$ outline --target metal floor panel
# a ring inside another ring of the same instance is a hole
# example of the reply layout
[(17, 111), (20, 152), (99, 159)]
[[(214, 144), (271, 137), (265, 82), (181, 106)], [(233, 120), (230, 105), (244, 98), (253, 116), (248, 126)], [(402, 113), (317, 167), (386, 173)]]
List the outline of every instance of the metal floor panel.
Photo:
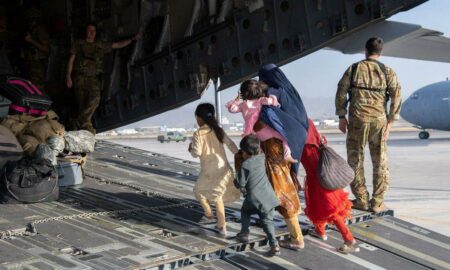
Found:
[[(25, 205), (1, 205), (0, 220), (0, 269), (174, 269), (182, 267), (189, 270), (196, 269), (428, 269), (445, 265), (450, 261), (444, 255), (448, 248), (448, 238), (389, 216), (392, 212), (386, 212), (376, 219), (370, 212), (354, 211), (351, 227), (361, 242), (361, 252), (353, 255), (343, 255), (334, 251), (342, 242), (337, 232), (331, 230), (328, 242), (305, 236), (307, 249), (297, 252), (283, 249), (281, 257), (269, 258), (263, 256), (268, 244), (264, 233), (258, 226), (256, 218), (252, 220), (250, 244), (237, 243), (233, 236), (240, 230), (240, 212), (241, 202), (230, 204), (226, 209), (229, 237), (223, 238), (218, 234), (214, 224), (198, 224), (203, 212), (192, 191), (199, 168), (199, 164), (100, 141), (95, 152), (91, 155), (85, 168), (86, 178), (82, 186), (61, 189), (60, 199), (56, 202)], [(439, 260), (437, 265), (417, 262), (418, 258), (388, 245), (379, 239), (386, 239), (399, 245), (415, 244), (418, 248), (410, 247), (416, 252), (433, 251), (432, 259)], [(276, 234), (283, 239), (287, 234), (287, 229), (281, 216), (275, 216)], [(305, 233), (312, 225), (303, 214), (298, 217)]]
[(352, 232), (356, 238), (370, 244), (375, 247), (400, 256), (407, 260), (431, 269), (450, 269), (450, 238), (442, 235), (439, 239), (434, 239), (411, 229), (398, 224), (392, 219), (376, 219), (363, 223), (356, 224), (350, 227)]
[(339, 232), (331, 230), (327, 232), (328, 240), (324, 241), (318, 239), (310, 236), (306, 237), (316, 245), (325, 245), (328, 249), (329, 252), (334, 254), (342, 259), (345, 259), (357, 263), (362, 267), (364, 267), (371, 269), (398, 269), (419, 270), (430, 269), (412, 261), (406, 259), (393, 253), (376, 247), (367, 242), (362, 241), (358, 239), (358, 245), (360, 249), (360, 252), (351, 254), (351, 256), (339, 254), (335, 249), (343, 244), (343, 240)]

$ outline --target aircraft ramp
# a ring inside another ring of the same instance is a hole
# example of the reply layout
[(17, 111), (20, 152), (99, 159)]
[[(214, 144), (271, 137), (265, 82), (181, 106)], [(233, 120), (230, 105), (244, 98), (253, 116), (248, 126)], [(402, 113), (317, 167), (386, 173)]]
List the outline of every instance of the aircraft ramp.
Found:
[[(327, 242), (306, 235), (306, 249), (299, 252), (283, 249), (280, 257), (268, 258), (263, 255), (267, 248), (263, 230), (254, 225), (249, 245), (235, 242), (234, 235), (240, 230), (239, 215), (240, 203), (231, 204), (227, 209), (229, 237), (224, 238), (219, 235), (212, 224), (198, 224), (203, 212), (193, 197), (192, 188), (198, 172), (198, 164), (183, 160), (105, 142), (98, 142), (95, 153), (91, 155), (85, 169), (86, 179), (82, 186), (63, 189), (58, 202), (23, 205), (0, 205), (0, 269), (174, 269), (184, 267), (183, 269), (329, 269), (450, 269), (450, 238), (395, 218), (392, 211), (387, 211), (378, 216), (363, 211), (354, 211), (350, 228), (360, 244), (361, 252), (349, 255), (341, 254), (335, 251), (342, 241), (338, 232), (330, 228)], [(283, 239), (288, 234), (282, 218), (276, 218), (277, 235)], [(301, 214), (300, 220), (305, 235), (310, 227), (308, 220)]]

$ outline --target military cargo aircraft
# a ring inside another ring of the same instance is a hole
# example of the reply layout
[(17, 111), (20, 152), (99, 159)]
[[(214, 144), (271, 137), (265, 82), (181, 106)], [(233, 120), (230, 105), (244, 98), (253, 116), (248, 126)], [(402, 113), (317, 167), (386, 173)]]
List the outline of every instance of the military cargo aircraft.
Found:
[[(85, 168), (85, 180), (82, 186), (63, 189), (57, 202), (22, 205), (0, 205), (0, 269), (174, 269), (178, 268), (191, 269), (450, 269), (450, 238), (396, 218), (391, 210), (376, 214), (354, 210), (350, 227), (361, 246), (361, 252), (350, 255), (339, 254), (334, 247), (341, 243), (335, 228), (329, 228), (329, 242), (324, 242), (306, 235), (307, 249), (300, 252), (284, 250), (279, 258), (265, 258), (257, 248), (268, 244), (261, 229), (255, 228), (248, 243), (238, 243), (233, 236), (240, 228), (239, 203), (227, 207), (229, 238), (220, 237), (212, 224), (198, 224), (202, 211), (192, 195), (192, 188), (199, 171), (197, 163), (100, 141)], [(411, 9), (427, 0), (244, 0), (41, 0), (40, 6), (46, 20), (53, 28), (46, 90), (55, 102), (55, 109), (67, 123), (73, 111), (73, 93), (63, 87), (70, 43), (83, 35), (85, 21), (96, 20), (102, 40), (118, 40), (141, 33), (143, 38), (131, 46), (115, 51), (107, 56), (103, 74), (103, 100), (95, 116), (95, 125), (99, 132), (119, 127), (177, 107), (200, 98), (210, 80), (221, 80), (221, 90), (238, 83), (245, 77), (254, 76), (262, 63), (273, 62), (282, 65), (323, 48), (329, 48), (355, 54), (363, 47), (360, 43), (376, 31), (392, 46), (390, 52), (400, 57), (413, 57), (403, 51), (397, 42), (405, 38), (421, 44), (428, 41), (438, 47), (447, 41), (440, 33), (415, 26), (386, 21), (391, 15)], [(0, 1), (7, 11), (10, 21), (20, 23), (20, 12), (36, 1)], [(276, 218), (277, 236), (283, 239), (287, 234), (283, 220)], [(430, 60), (449, 62), (448, 58), (436, 58), (432, 51), (421, 55)], [(312, 226), (302, 214), (300, 220), (305, 235)]]
[(433, 129), (446, 131), (450, 131), (450, 122), (448, 118), (450, 114), (450, 81), (446, 80), (441, 82), (431, 84), (421, 88), (414, 92), (404, 103), (401, 111), (401, 115), (404, 119), (413, 124), (418, 128), (422, 130), (419, 134), (420, 139), (429, 139), (429, 133), (426, 129)]

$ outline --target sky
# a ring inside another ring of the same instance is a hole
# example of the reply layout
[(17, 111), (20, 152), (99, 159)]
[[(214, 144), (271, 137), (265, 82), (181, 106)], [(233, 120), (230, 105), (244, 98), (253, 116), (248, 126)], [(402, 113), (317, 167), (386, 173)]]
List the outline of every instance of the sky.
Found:
[[(323, 97), (327, 98), (334, 97), (337, 84), (343, 73), (351, 64), (360, 60), (365, 56), (361, 54), (351, 55), (345, 55), (339, 52), (327, 50), (321, 50), (316, 52), (281, 67), (291, 81), (296, 87), (302, 96), (316, 98)], [(382, 57), (381, 61), (396, 71), (398, 77), (402, 87), (403, 98), (405, 99), (416, 90), (429, 84), (445, 80), (450, 77), (450, 63), (443, 63), (388, 57)], [(431, 0), (419, 6), (408, 11), (399, 13), (389, 18), (389, 20), (421, 25), (422, 27), (443, 32), (445, 37), (450, 37), (450, 24), (448, 20), (450, 8), (450, 0)], [(225, 102), (234, 98), (239, 86), (234, 86), (221, 92), (222, 102), (222, 109)], [(211, 86), (199, 102), (214, 102), (214, 93)], [(164, 113), (154, 117), (160, 117), (163, 121)], [(140, 126), (139, 122), (132, 125), (135, 126)], [(309, 104), (304, 104), (307, 108)]]

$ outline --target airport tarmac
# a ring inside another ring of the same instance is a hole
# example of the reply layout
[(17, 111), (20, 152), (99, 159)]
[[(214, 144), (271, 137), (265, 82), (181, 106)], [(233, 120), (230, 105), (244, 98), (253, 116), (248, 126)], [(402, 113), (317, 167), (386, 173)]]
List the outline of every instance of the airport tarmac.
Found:
[[(398, 132), (392, 133), (389, 142), (388, 154), (391, 179), (390, 188), (386, 197), (386, 202), (394, 211), (396, 217), (437, 232), (450, 236), (450, 168), (449, 164), (450, 152), (450, 132), (430, 131), (431, 138), (427, 140), (419, 140), (416, 132)], [(176, 143), (161, 143), (153, 139), (113, 139), (112, 142), (180, 158), (195, 161), (187, 151), (189, 141)], [(345, 136), (341, 134), (327, 134), (328, 142), (338, 152), (345, 157)], [(372, 187), (371, 182), (372, 178), (371, 171), (370, 156), (367, 148), (366, 159), (366, 175), (369, 191)], [(234, 142), (239, 142), (240, 137), (233, 137)]]

